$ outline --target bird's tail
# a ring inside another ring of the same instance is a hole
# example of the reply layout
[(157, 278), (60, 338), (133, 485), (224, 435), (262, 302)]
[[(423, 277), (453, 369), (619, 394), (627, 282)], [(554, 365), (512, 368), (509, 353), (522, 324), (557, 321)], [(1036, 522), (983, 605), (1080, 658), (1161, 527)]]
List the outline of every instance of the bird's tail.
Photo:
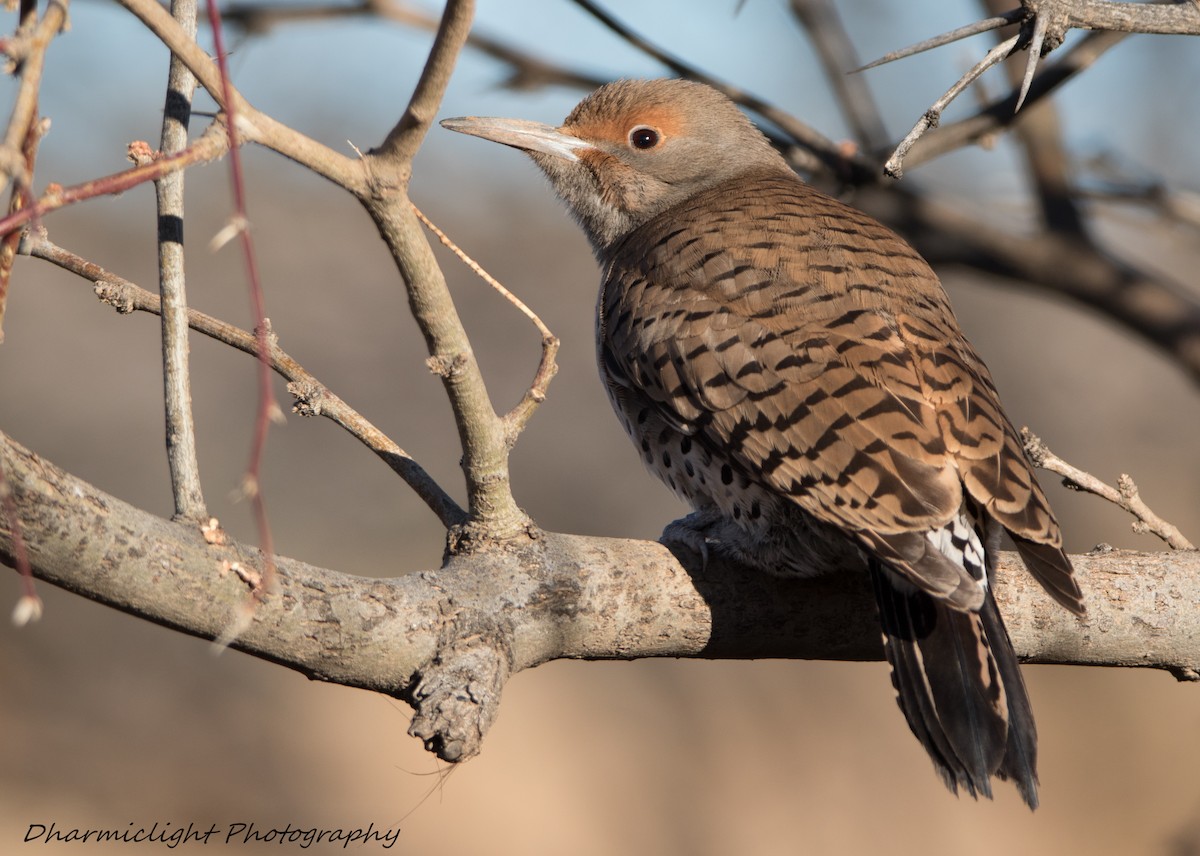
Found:
[(1028, 696), (1011, 643), (989, 589), (979, 612), (958, 611), (891, 575), (876, 559), (871, 561), (871, 573), (883, 630), (885, 648), (899, 705), (915, 735), (922, 743), (949, 789), (957, 794), (960, 786), (973, 796), (991, 796), (991, 776), (1013, 780), (1028, 806), (1037, 807), (1036, 731)]

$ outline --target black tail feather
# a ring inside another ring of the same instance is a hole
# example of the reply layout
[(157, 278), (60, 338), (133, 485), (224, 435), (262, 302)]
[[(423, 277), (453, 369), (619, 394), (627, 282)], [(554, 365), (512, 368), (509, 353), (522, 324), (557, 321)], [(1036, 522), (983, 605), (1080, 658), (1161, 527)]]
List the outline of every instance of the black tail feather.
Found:
[(990, 590), (979, 613), (958, 611), (892, 576), (878, 561), (871, 561), (871, 574), (879, 607), (885, 647), (900, 708), (948, 787), (956, 793), (960, 787), (973, 796), (991, 797), (991, 776), (1013, 780), (1027, 803), (1036, 808), (1036, 734), (1028, 698), (1015, 655)]

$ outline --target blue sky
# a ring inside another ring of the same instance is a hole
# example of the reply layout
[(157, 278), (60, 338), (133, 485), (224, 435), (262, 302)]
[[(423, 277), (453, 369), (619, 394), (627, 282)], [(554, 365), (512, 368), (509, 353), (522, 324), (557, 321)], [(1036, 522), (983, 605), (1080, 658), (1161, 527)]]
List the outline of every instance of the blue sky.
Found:
[[(237, 83), (258, 107), (344, 151), (347, 139), (364, 148), (380, 138), (398, 114), (420, 68), (431, 36), (395, 25), (355, 17), (341, 22), (294, 25), (234, 43), (233, 71)], [(51, 49), (43, 95), (43, 110), (55, 123), (44, 153), (58, 168), (53, 178), (65, 183), (86, 177), (87, 171), (120, 169), (125, 142), (134, 138), (157, 139), (166, 53), (145, 29), (115, 3), (73, 4), (71, 29)], [(1140, 36), (1125, 41), (1058, 97), (1069, 138), (1086, 153), (1117, 149), (1126, 159), (1162, 168), (1173, 180), (1196, 187), (1200, 182), (1193, 142), (1200, 134), (1200, 51), (1188, 38)], [(619, 18), (693, 64), (766, 97), (836, 138), (845, 132), (806, 42), (782, 0), (728, 0), (699, 4), (682, 0), (611, 0), (605, 5)], [(655, 63), (622, 43), (567, 0), (480, 0), (476, 29), (532, 52), (602, 76), (655, 76), (663, 72)], [(894, 136), (901, 136), (932, 100), (991, 45), (987, 35), (867, 73)], [(978, 17), (975, 3), (922, 1), (900, 4), (863, 0), (838, 5), (864, 60)], [(471, 53), (464, 57), (445, 103), (444, 116), (471, 113), (519, 115), (550, 121), (560, 119), (580, 97), (578, 92), (555, 88), (536, 93), (509, 93), (497, 87), (506, 72), (497, 62)], [(974, 108), (975, 95), (969, 91), (950, 111), (949, 120)], [(998, 93), (1003, 85), (998, 76), (989, 81), (989, 92)]]

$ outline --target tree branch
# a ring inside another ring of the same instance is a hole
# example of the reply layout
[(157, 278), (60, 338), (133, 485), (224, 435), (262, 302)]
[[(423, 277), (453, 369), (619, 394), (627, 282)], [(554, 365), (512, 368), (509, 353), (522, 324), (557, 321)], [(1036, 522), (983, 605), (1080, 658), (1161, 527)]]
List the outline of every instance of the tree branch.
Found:
[[(872, 596), (864, 578), (849, 574), (802, 581), (777, 579), (714, 561), (704, 570), (687, 570), (658, 543), (542, 533), (498, 548), (452, 557), (444, 567), (385, 579), (363, 579), (278, 557), (279, 595), (262, 604), (233, 647), (318, 679), (387, 693), (408, 700), (417, 710), (411, 730), (445, 760), (459, 761), (476, 753), (509, 675), (557, 658), (628, 659), (647, 657), (762, 658), (877, 660), (882, 656)], [(259, 555), (237, 543), (208, 544), (198, 528), (157, 518), (102, 492), (0, 434), (0, 455), (19, 514), (34, 572), (40, 579), (128, 613), (198, 637), (216, 638), (244, 603), (246, 583), (228, 571), (235, 563), (259, 565)], [(1113, 551), (1072, 557), (1087, 599), (1088, 616), (1079, 620), (1052, 603), (1011, 553), (1002, 555), (995, 591), (1018, 655), (1029, 662), (1162, 668), (1182, 679), (1200, 680), (1200, 552), (1144, 553)], [(0, 529), (0, 560), (11, 565), (15, 546), (6, 521)]]
[(508, 463), (510, 438), (491, 401), (477, 361), (442, 274), (407, 193), (412, 159), (431, 125), (459, 53), (467, 38), (474, 12), (474, 0), (449, 0), (420, 80), (403, 115), (381, 146), (363, 156), (364, 169), (371, 176), (368, 189), (356, 195), (376, 224), (405, 283), (412, 313), (425, 339), (430, 355), (428, 366), (441, 378), (453, 411), (463, 452), (462, 466), (467, 486), (469, 523), (451, 534), (451, 550), (471, 548), (476, 542), (520, 537), (532, 524), (512, 496)]
[[(288, 389), (296, 399), (294, 410), (306, 416), (323, 415), (341, 426), (378, 456), (411, 487), (447, 528), (466, 523), (466, 514), (459, 506), (413, 458), (373, 424), (321, 383), (271, 340), (270, 360), (272, 369), (289, 382)], [(129, 281), (53, 244), (40, 229), (27, 232), (20, 248), (22, 253), (48, 261), (95, 284), (97, 296), (123, 314), (138, 311), (161, 314), (160, 297)], [(256, 335), (193, 309), (187, 309), (186, 318), (190, 328), (252, 356), (258, 355)]]
[[(180, 171), (163, 176), (156, 183), (159, 289), (162, 300), (161, 323), (166, 443), (176, 518), (199, 521), (208, 517), (200, 479), (190, 385), (187, 306), (183, 235), (184, 213), (184, 173)], [(192, 99), (196, 84), (195, 77), (173, 53), (170, 58), (160, 148), (165, 155), (175, 154), (187, 147)], [(194, 39), (197, 27), (197, 0), (172, 0), (172, 14)]]

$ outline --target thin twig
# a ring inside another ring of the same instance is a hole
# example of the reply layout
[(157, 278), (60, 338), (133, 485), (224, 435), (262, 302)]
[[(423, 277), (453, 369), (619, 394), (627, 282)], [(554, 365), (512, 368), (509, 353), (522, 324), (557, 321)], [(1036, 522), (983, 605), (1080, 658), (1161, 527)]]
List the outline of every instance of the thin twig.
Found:
[(985, 71), (998, 63), (1015, 51), (1024, 35), (1018, 33), (994, 48), (975, 66), (965, 74), (924, 113), (922, 117), (896, 148), (892, 155), (884, 165), (884, 173), (898, 180), (902, 175), (903, 161), (909, 150), (926, 131), (940, 123), (941, 114), (948, 104)]
[[(1015, 87), (1009, 94), (985, 107), (970, 117), (941, 127), (921, 139), (906, 156), (905, 163), (910, 169), (945, 154), (992, 136), (1013, 124), (1021, 114), (1014, 112), (1019, 91)], [(1025, 102), (1027, 107), (1048, 97), (1064, 84), (1092, 66), (1102, 55), (1125, 38), (1127, 34), (1110, 32), (1094, 32), (1086, 35), (1055, 63), (1045, 64), (1032, 81)]]
[(243, 490), (252, 503), (264, 561), (261, 586), (256, 586), (253, 593), (256, 601), (261, 602), (274, 589), (276, 572), (274, 560), (273, 538), (265, 505), (262, 482), (262, 463), (271, 422), (283, 418), (272, 387), (270, 352), (272, 348), (269, 320), (266, 315), (265, 298), (250, 229), (238, 134), (239, 113), (237, 100), (233, 98), (217, 0), (207, 0), (208, 15), (213, 37), (223, 99), (228, 120), (226, 126), (229, 137), (231, 180), (234, 202), (233, 223), (242, 249), (254, 315), (258, 357), (258, 387), (259, 395), (250, 457), (243, 479)]
[[(19, 231), (14, 230), (0, 238), (0, 343), (4, 342), (4, 331), (3, 326), (12, 272), (21, 235)], [(30, 128), (22, 148), (25, 162), (25, 175), (32, 177), (34, 170), (39, 145), (48, 127), (48, 120), (35, 121)], [(10, 214), (31, 206), (34, 202), (29, 183), (14, 181), (8, 208)]]
[[(163, 361), (166, 444), (176, 519), (199, 521), (209, 518), (201, 486), (190, 386), (186, 287), (183, 236), (184, 210), (184, 172), (167, 174), (156, 182), (158, 237), (159, 292), (162, 298), (161, 327)], [(172, 53), (169, 63), (160, 149), (166, 155), (176, 154), (187, 147), (192, 99), (196, 84), (195, 77), (176, 55)], [(172, 0), (172, 15), (193, 38), (197, 31), (197, 0)]]
[[(1058, 111), (1052, 102), (1042, 99), (1039, 109), (1028, 109), (1022, 120), (1013, 125), (1015, 137), (1024, 154), (1029, 176), (1041, 210), (1043, 225), (1048, 230), (1092, 244), (1085, 220), (1074, 198), (1070, 157), (1066, 149)], [(1006, 63), (1005, 71), (1013, 87), (1024, 87), (1031, 65), (1027, 62), (1023, 73), (1016, 61)], [(983, 0), (987, 9), (998, 13), (1012, 0)], [(1036, 45), (1032, 43), (1028, 52), (1033, 57)]]
[(367, 192), (369, 181), (360, 159), (340, 154), (254, 108), (220, 72), (216, 62), (186, 33), (157, 0), (117, 0), (120, 4), (136, 16), (170, 51), (178, 56), (222, 109), (227, 111), (231, 106), (238, 117), (237, 135), (240, 142), (257, 142), (291, 159), (353, 193)]
[(451, 407), (463, 452), (461, 463), (468, 490), (469, 524), (451, 533), (450, 552), (468, 549), (473, 542), (515, 539), (529, 533), (533, 524), (512, 496), (505, 428), (493, 405), (479, 365), (430, 244), (405, 192), (412, 170), (411, 161), (431, 125), (448, 83), (457, 57), (467, 39), (474, 12), (474, 0), (448, 0), (429, 58), (405, 112), (382, 145), (363, 156), (363, 163), (372, 180), (369, 188), (357, 195), (378, 228), (405, 283), (410, 309), (425, 339), (430, 356), (426, 364), (440, 377)]
[[(289, 390), (297, 399), (294, 410), (304, 416), (324, 416), (338, 424), (379, 457), (406, 482), (434, 513), (446, 528), (462, 524), (466, 519), (466, 513), (413, 458), (385, 434), (321, 383), (273, 342), (270, 357), (271, 368), (289, 382)], [(41, 229), (28, 231), (21, 247), (22, 253), (48, 261), (95, 284), (97, 296), (124, 315), (138, 310), (160, 315), (162, 305), (158, 296), (52, 243)], [(251, 355), (257, 354), (257, 340), (254, 334), (193, 309), (187, 309), (188, 326), (197, 332)]]
[[(51, 40), (61, 31), (66, 19), (65, 1), (50, 3), (40, 23), (37, 18), (37, 3), (23, 0), (17, 34), (6, 46), (11, 55), (20, 57), (21, 81), (0, 150), (0, 167), (7, 178), (14, 178), (8, 210), (10, 214), (33, 204), (32, 179), (38, 146), (46, 127), (38, 118), (38, 103), (46, 50)], [(7, 233), (0, 240), (0, 343), (4, 340), (4, 319), (18, 235)]]
[[(36, 119), (38, 100), (46, 50), (51, 40), (62, 30), (67, 18), (67, 0), (51, 0), (42, 18), (31, 31), (26, 31), (28, 42), (22, 49), (21, 80), (2, 145), (3, 156), (0, 160), (0, 172), (28, 186), (30, 177), (23, 172), (25, 160), (20, 150)], [(22, 20), (22, 31), (30, 24), (31, 20)]]
[(55, 184), (48, 186), (44, 195), (33, 205), (10, 214), (0, 220), (0, 235), (5, 235), (62, 207), (84, 200), (107, 195), (117, 195), (145, 182), (154, 181), (169, 173), (197, 164), (209, 162), (223, 156), (228, 146), (224, 129), (215, 121), (200, 138), (178, 154), (149, 159), (130, 169), (68, 187)]
[(1135, 532), (1154, 534), (1176, 550), (1193, 550), (1197, 548), (1173, 525), (1165, 521), (1153, 512), (1140, 497), (1137, 487), (1130, 476), (1124, 473), (1120, 476), (1116, 488), (1069, 464), (1051, 452), (1041, 439), (1027, 428), (1022, 428), (1021, 433), (1025, 451), (1034, 465), (1063, 477), (1065, 486), (1097, 495), (1117, 505), (1137, 518), (1133, 528)]
[(852, 74), (871, 69), (988, 31), (1004, 27), (1023, 19), (1027, 14), (1024, 9), (1018, 8), (1004, 14), (966, 25), (907, 47), (893, 51), (867, 64), (853, 69)]
[(556, 356), (561, 342), (528, 306), (461, 249), (414, 204), (413, 209), (419, 220), (452, 252), (477, 275), (509, 301), (532, 322), (541, 334), (542, 354), (534, 379), (522, 399), (509, 413), (502, 417), (506, 427), (507, 445), (511, 448), (538, 406), (545, 400), (549, 384), (557, 372)]

